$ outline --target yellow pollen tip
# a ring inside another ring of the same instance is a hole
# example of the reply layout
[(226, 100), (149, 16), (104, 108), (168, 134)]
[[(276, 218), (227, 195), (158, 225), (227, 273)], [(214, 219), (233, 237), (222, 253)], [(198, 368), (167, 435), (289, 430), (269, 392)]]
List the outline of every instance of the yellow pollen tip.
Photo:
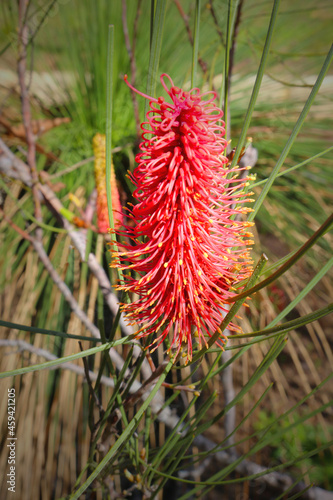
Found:
[(180, 267), (183, 263), (183, 260), (180, 259), (179, 262)]
[(158, 243), (158, 246), (159, 248), (162, 247), (163, 244), (161, 243), (162, 242)]
[(168, 262), (165, 262), (164, 265), (165, 269), (168, 265)]
[(206, 253), (203, 254), (205, 258), (208, 258), (208, 253), (204, 252)]

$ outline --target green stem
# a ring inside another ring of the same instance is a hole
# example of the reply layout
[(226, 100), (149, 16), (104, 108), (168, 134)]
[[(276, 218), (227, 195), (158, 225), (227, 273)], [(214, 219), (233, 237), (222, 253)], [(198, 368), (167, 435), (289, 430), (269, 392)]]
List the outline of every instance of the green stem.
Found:
[(274, 3), (270, 20), (270, 22), (266, 38), (265, 44), (260, 63), (252, 93), (243, 126), (238, 143), (236, 148), (235, 155), (232, 161), (230, 169), (233, 168), (236, 164), (246, 139), (246, 135), (248, 130), (259, 92), (267, 61), (272, 39), (274, 30), (278, 15), (278, 11), (280, 0), (274, 0)]
[(198, 60), (199, 38), (200, 17), (201, 7), (201, 0), (196, 0), (195, 20), (194, 35), (193, 45), (192, 60), (191, 84), (191, 88), (194, 88), (196, 82), (197, 66)]
[[(316, 81), (308, 98), (301, 113), (289, 138), (274, 168), (266, 182), (264, 187), (253, 208), (253, 212), (249, 215), (248, 220), (252, 221), (255, 217), (261, 206), (286, 158), (302, 126), (317, 94), (332, 61), (333, 55), (333, 45), (332, 45)], [(236, 159), (238, 146), (237, 147), (235, 157)]]
[[(157, 0), (155, 4), (155, 12), (153, 25), (152, 32), (152, 38), (150, 56), (148, 72), (147, 85), (147, 95), (154, 97), (155, 95), (157, 78), (162, 42), (164, 21), (165, 17), (166, 4), (166, 0)], [(147, 114), (149, 106), (149, 102), (150, 101), (146, 100), (145, 107), (145, 115)]]
[(140, 421), (159, 389), (173, 365), (173, 361), (171, 359), (149, 395), (135, 415), (125, 428), (123, 432), (93, 472), (87, 479), (81, 487), (76, 490), (70, 497), (70, 500), (77, 500), (87, 489), (90, 485), (99, 475), (107, 465), (108, 463), (126, 443), (133, 434)]
[(251, 295), (264, 288), (273, 282), (282, 275), (298, 261), (317, 241), (320, 237), (328, 231), (333, 223), (333, 213), (312, 236), (293, 256), (274, 273), (266, 279), (261, 282), (248, 290), (243, 292), (239, 294), (235, 297), (231, 299), (226, 300), (226, 302), (231, 302)]

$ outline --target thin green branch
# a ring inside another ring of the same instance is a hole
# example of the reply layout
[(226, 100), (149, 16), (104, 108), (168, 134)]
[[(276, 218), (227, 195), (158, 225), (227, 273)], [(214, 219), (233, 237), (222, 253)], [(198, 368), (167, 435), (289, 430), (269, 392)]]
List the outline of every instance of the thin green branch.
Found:
[[(156, 0), (155, 7), (155, 11), (153, 27), (152, 32), (152, 38), (150, 54), (147, 83), (147, 95), (154, 97), (156, 88), (157, 77), (161, 50), (163, 34), (163, 29), (165, 16), (166, 4), (166, 0)], [(146, 100), (145, 105), (145, 115), (147, 113), (150, 101)]]
[[(193, 358), (192, 363), (196, 362), (220, 337), (222, 332), (226, 329), (228, 325), (239, 309), (244, 302), (247, 296), (246, 290), (251, 288), (258, 279), (263, 268), (267, 261), (267, 258), (265, 254), (262, 254), (257, 264), (244, 289), (244, 294), (241, 298), (241, 293), (237, 297), (237, 299), (233, 305), (230, 310), (227, 314), (219, 327), (209, 340), (208, 344), (201, 349)], [(239, 296), (241, 300), (237, 300)]]
[(191, 88), (195, 88), (194, 87), (196, 83), (197, 67), (198, 60), (199, 40), (200, 17), (201, 7), (201, 0), (196, 0), (195, 18), (195, 22), (193, 42), (192, 60), (191, 83)]
[[(253, 212), (249, 215), (248, 220), (251, 221), (254, 219), (271, 187), (291, 148), (292, 147), (297, 136), (304, 123), (308, 113), (320, 88), (326, 74), (332, 61), (333, 55), (333, 45), (328, 53), (321, 70), (309, 96), (290, 136), (282, 152), (263, 189), (255, 203), (253, 208)], [(236, 151), (235, 158), (237, 155), (237, 149)]]
[(269, 326), (272, 327), (284, 318), (301, 300), (305, 298), (305, 297), (317, 284), (325, 275), (333, 265), (333, 256), (329, 260), (314, 277), (304, 288), (291, 303), (276, 316)]
[(32, 334), (41, 334), (51, 336), (49, 335), (64, 338), (69, 338), (83, 341), (100, 342), (102, 340), (94, 337), (85, 336), (81, 336), (63, 332), (52, 330), (34, 327), (31, 326), (18, 324), (6, 321), (0, 319), (0, 326), (12, 329), (28, 332)]
[(100, 474), (112, 458), (117, 455), (119, 451), (133, 434), (145, 412), (164, 381), (173, 364), (173, 360), (170, 360), (164, 371), (161, 375), (148, 397), (137, 412), (108, 452), (98, 465), (93, 472), (79, 488), (70, 496), (70, 500), (77, 500)]
[(54, 360), (21, 368), (0, 373), (0, 379), (2, 378), (11, 377), (45, 369), (49, 369), (53, 367), (58, 366), (65, 363), (101, 352), (107, 349), (110, 349), (117, 346), (131, 341), (131, 337), (125, 337), (114, 342), (107, 343), (100, 346), (88, 349), (83, 352), (81, 352)]
[(274, 3), (270, 20), (270, 22), (262, 55), (255, 82), (249, 104), (242, 129), (236, 149), (234, 157), (231, 164), (232, 169), (236, 164), (246, 139), (247, 132), (249, 127), (256, 102), (259, 92), (267, 61), (273, 35), (278, 15), (278, 11), (280, 0), (275, 0)]
[(112, 101), (113, 91), (113, 71), (114, 49), (114, 26), (110, 25), (108, 31), (108, 45), (107, 68), (107, 83), (106, 106), (106, 187), (109, 219), (110, 227), (112, 231), (111, 236), (112, 241), (116, 244), (116, 238), (114, 232), (114, 222), (111, 189), (111, 175), (112, 153), (112, 111), (113, 105)]
[[(297, 169), (307, 164), (320, 157), (333, 150), (333, 146), (332, 146), (309, 158), (298, 164), (283, 171), (278, 173), (275, 178), (280, 178), (278, 177), (284, 176)], [(254, 183), (250, 186), (251, 189), (260, 185), (265, 184), (268, 182), (269, 178), (266, 178)]]
[(323, 235), (329, 230), (333, 223), (333, 213), (312, 236), (297, 252), (293, 254), (291, 258), (284, 264), (274, 273), (260, 283), (251, 288), (247, 291), (242, 292), (235, 297), (231, 299), (227, 299), (226, 302), (232, 302), (239, 299), (242, 299), (255, 293), (261, 289), (264, 288), (273, 282), (281, 276), (299, 260), (317, 241)]
[[(228, 10), (227, 23), (226, 36), (225, 59), (224, 76), (223, 80), (224, 100), (224, 114), (225, 128), (228, 132), (228, 102), (229, 96), (228, 98), (229, 90), (229, 63), (231, 46), (232, 30), (232, 25), (231, 27), (232, 19), (232, 6), (233, 0), (228, 0)], [(221, 96), (223, 95), (221, 91)], [(226, 138), (229, 140), (229, 137)]]
[(247, 334), (240, 334), (232, 335), (228, 337), (233, 339), (238, 338), (243, 338), (254, 337), (273, 334), (276, 333), (286, 333), (290, 331), (303, 326), (314, 321), (316, 321), (325, 316), (333, 312), (333, 302), (325, 307), (317, 310), (313, 312), (301, 317), (271, 328), (267, 328), (254, 332)]

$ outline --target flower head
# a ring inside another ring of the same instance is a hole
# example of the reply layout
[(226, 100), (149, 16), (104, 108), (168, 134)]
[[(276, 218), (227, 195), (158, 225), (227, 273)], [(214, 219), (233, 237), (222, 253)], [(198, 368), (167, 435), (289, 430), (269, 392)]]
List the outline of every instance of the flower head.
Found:
[[(107, 233), (109, 228), (109, 222), (106, 187), (106, 171), (105, 148), (105, 143), (106, 139), (104, 134), (97, 133), (94, 137), (92, 142), (95, 158), (94, 167), (97, 196), (97, 205), (96, 209), (97, 213), (97, 222), (99, 233)], [(116, 180), (113, 163), (111, 165), (111, 176), (110, 180), (111, 186), (111, 193), (115, 227), (120, 226), (123, 221), (123, 215), (121, 212), (121, 208), (118, 189), (116, 184)]]
[[(248, 227), (253, 224), (238, 220), (237, 216), (252, 210), (243, 206), (244, 201), (249, 201), (243, 191), (248, 178), (238, 179), (241, 169), (237, 167), (231, 169), (223, 152), (226, 146), (224, 124), (221, 120), (223, 112), (213, 103), (217, 95), (213, 92), (200, 93), (199, 89), (195, 88), (187, 92), (175, 86), (169, 75), (163, 74), (160, 80), (172, 102), (166, 102), (162, 96), (157, 99), (140, 94), (150, 99), (150, 109), (147, 114), (147, 121), (142, 124), (142, 134), (141, 151), (136, 158), (138, 165), (130, 176), (135, 186), (134, 197), (138, 202), (129, 212), (130, 224), (117, 233), (130, 238), (130, 244), (121, 244), (121, 252), (114, 252), (115, 262), (111, 265), (136, 273), (124, 275), (125, 283), (117, 288), (136, 293), (138, 297), (134, 302), (122, 306), (127, 318), (143, 325), (138, 332), (138, 337), (143, 337), (153, 333), (157, 334), (153, 344), (158, 345), (172, 332), (171, 348), (175, 348), (177, 353), (187, 344), (187, 358), (192, 359), (192, 330), (199, 344), (214, 333), (223, 319), (223, 312), (227, 311), (225, 300), (234, 296), (233, 285), (250, 275), (251, 265), (247, 245), (251, 244)], [(221, 338), (219, 345), (224, 346)]]

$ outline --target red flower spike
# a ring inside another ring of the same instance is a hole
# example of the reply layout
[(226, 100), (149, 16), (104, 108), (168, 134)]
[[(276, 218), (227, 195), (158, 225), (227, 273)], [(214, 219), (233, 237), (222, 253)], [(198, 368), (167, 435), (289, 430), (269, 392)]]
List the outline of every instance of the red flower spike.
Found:
[[(128, 274), (124, 277), (125, 283), (117, 288), (136, 293), (139, 298), (132, 303), (122, 305), (123, 312), (131, 322), (144, 324), (137, 333), (138, 338), (160, 332), (153, 342), (155, 349), (171, 332), (172, 336), (171, 347), (178, 354), (182, 349), (182, 345), (187, 344), (187, 353), (182, 354), (190, 360), (192, 356), (192, 328), (200, 345), (217, 330), (227, 309), (224, 301), (235, 295), (233, 285), (250, 276), (252, 263), (246, 246), (253, 243), (248, 229), (253, 223), (239, 221), (235, 216), (252, 211), (241, 204), (250, 201), (243, 190), (249, 178), (238, 178), (241, 168), (230, 168), (227, 158), (222, 155), (226, 145), (224, 124), (221, 120), (223, 113), (214, 103), (217, 95), (213, 92), (200, 93), (199, 89), (195, 88), (187, 92), (175, 87), (170, 77), (163, 73), (161, 82), (172, 102), (166, 102), (162, 97), (155, 99), (139, 92), (126, 81), (127, 85), (139, 94), (150, 100), (150, 110), (147, 114), (147, 121), (141, 125), (143, 141), (140, 145), (141, 152), (136, 158), (138, 165), (130, 176), (136, 188), (133, 196), (139, 201), (128, 213), (134, 224), (125, 226), (125, 230), (116, 232), (132, 240), (132, 244), (120, 244), (121, 251), (112, 253), (115, 260), (111, 266), (137, 272), (135, 276)], [(218, 344), (223, 348), (224, 341), (222, 332)], [(231, 323), (229, 329), (237, 329)], [(166, 78), (171, 88), (164, 83)]]

